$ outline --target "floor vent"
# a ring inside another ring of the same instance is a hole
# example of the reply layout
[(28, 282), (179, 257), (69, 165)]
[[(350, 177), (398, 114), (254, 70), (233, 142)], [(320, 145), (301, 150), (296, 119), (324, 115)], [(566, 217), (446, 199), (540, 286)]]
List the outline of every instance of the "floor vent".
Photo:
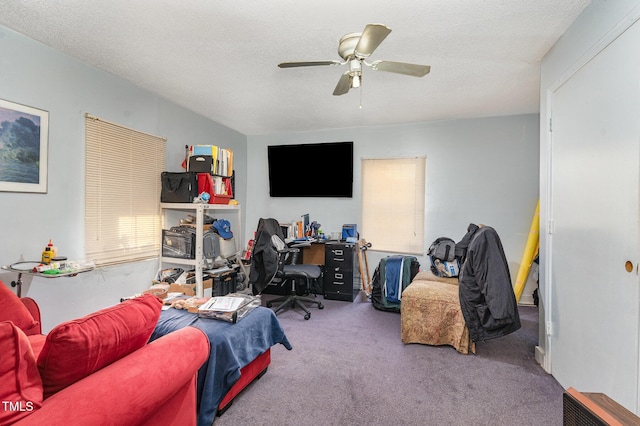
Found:
[(640, 425), (640, 418), (604, 394), (600, 393), (582, 393), (572, 388), (568, 388), (563, 395), (563, 426), (599, 426)]

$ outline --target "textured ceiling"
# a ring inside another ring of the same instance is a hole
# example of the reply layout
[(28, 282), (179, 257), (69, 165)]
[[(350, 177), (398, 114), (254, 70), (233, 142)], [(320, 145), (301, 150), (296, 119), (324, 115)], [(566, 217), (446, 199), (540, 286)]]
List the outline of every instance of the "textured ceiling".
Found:
[[(242, 133), (252, 135), (539, 112), (539, 61), (588, 4), (588, 0), (325, 0), (320, 2), (297, 0), (62, 0), (51, 1), (1, 0), (0, 5), (0, 24), (160, 95)], [(338, 40), (346, 33), (361, 32), (367, 23), (383, 23), (393, 30), (370, 58), (431, 65), (431, 73), (421, 78), (364, 69), (362, 88), (339, 97), (331, 94), (346, 66), (279, 69), (276, 64), (286, 61), (338, 60)]]

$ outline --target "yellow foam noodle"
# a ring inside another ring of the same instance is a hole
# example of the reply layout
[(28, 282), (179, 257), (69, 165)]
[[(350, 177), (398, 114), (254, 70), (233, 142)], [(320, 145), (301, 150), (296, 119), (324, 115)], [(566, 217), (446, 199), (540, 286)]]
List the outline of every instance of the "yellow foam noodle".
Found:
[(514, 291), (517, 303), (519, 302), (525, 286), (530, 270), (532, 264), (539, 247), (539, 227), (540, 205), (539, 199), (538, 201), (524, 252), (521, 261), (519, 270), (514, 287)]

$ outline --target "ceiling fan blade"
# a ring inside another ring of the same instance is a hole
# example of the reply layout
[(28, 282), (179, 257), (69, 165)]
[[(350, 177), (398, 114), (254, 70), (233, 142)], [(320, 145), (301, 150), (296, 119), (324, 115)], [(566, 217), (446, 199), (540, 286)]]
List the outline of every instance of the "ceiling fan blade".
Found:
[(355, 48), (355, 55), (360, 58), (365, 58), (371, 55), (385, 38), (386, 38), (391, 31), (391, 29), (384, 25), (380, 24), (367, 24)]
[(371, 64), (372, 69), (379, 71), (383, 71), (397, 73), (411, 76), (420, 77), (424, 76), (430, 72), (430, 65), (422, 65), (399, 62), (387, 61), (376, 61)]
[(341, 76), (341, 77), (336, 86), (334, 90), (333, 95), (338, 96), (345, 94), (348, 92), (351, 86), (351, 79), (348, 71)]
[(278, 64), (278, 67), (283, 68), (305, 67), (310, 66), (321, 66), (336, 65), (340, 65), (341, 62), (333, 60), (334, 61), (318, 61), (296, 62), (286, 62)]

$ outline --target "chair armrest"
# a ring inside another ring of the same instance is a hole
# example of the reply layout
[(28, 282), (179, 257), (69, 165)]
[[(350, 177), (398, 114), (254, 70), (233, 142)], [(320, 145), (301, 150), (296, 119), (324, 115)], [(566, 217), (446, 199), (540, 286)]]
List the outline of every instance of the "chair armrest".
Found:
[(280, 250), (278, 250), (278, 253), (296, 253), (300, 251), (298, 248), (294, 248), (288, 247)]
[(23, 297), (19, 299), (24, 305), (37, 323), (37, 325), (35, 325), (28, 330), (24, 330), (26, 335), (42, 334), (41, 316), (39, 307), (35, 301), (35, 300), (29, 297)]
[(308, 242), (295, 242), (290, 244), (289, 247), (297, 249), (301, 247), (310, 247), (311, 245), (311, 243), (307, 241)]

